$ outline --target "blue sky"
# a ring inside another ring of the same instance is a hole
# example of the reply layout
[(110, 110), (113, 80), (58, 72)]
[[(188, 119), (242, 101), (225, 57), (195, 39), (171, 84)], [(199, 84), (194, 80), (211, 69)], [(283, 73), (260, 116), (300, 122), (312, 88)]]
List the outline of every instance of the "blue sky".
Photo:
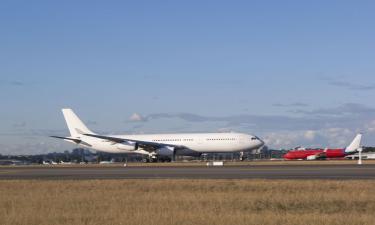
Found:
[[(17, 1), (2, 1), (0, 9), (0, 154), (62, 151), (75, 146), (48, 139), (48, 135), (67, 135), (67, 130), (60, 111), (61, 107), (72, 107), (95, 131), (115, 133), (198, 132), (230, 130), (257, 134), (267, 141), (268, 145), (275, 148), (287, 148), (299, 145), (340, 147), (345, 145), (358, 130), (365, 133), (364, 145), (375, 145), (375, 31), (373, 27), (375, 5), (372, 1)], [(130, 116), (134, 113), (140, 114), (139, 121), (130, 121)]]

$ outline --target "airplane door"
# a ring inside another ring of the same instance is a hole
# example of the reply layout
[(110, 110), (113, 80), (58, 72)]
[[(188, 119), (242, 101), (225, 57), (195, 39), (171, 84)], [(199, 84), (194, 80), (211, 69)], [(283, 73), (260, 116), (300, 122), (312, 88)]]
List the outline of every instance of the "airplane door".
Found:
[(203, 146), (203, 139), (201, 138), (195, 138), (195, 142), (196, 150), (201, 150)]
[(239, 143), (240, 145), (245, 143), (244, 137), (240, 136), (239, 139)]
[(243, 138), (242, 134), (238, 139), (239, 141), (238, 142), (238, 146), (242, 148), (242, 147), (246, 145), (246, 140), (244, 136)]

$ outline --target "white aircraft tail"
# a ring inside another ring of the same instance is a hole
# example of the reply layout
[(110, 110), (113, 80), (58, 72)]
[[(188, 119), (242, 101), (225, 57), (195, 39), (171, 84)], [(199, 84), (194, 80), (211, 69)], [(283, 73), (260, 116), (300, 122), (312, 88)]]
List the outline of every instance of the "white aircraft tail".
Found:
[(357, 134), (353, 141), (351, 143), (347, 148), (346, 146), (345, 152), (348, 153), (354, 152), (358, 150), (361, 146), (361, 144), (362, 134)]
[(71, 137), (75, 138), (83, 136), (81, 135), (83, 134), (94, 134), (93, 132), (89, 130), (86, 126), (73, 111), (72, 109), (62, 109), (63, 114), (67, 124), (69, 131), (70, 131)]

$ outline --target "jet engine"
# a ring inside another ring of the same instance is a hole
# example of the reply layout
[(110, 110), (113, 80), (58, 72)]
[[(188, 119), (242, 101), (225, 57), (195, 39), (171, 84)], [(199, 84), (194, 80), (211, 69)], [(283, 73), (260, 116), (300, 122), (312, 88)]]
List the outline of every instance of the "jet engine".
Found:
[(161, 156), (173, 156), (174, 150), (174, 148), (172, 147), (165, 147), (157, 149), (157, 154)]
[(134, 142), (122, 142), (124, 143), (120, 143), (116, 144), (116, 147), (121, 150), (132, 151), (138, 150), (138, 144)]
[(311, 156), (307, 156), (306, 160), (316, 160), (317, 158), (317, 156), (315, 155), (309, 155)]

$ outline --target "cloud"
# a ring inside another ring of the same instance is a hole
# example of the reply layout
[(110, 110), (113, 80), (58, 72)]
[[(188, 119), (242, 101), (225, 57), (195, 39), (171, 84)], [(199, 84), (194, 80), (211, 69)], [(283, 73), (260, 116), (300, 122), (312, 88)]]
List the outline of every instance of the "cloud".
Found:
[(97, 121), (89, 120), (84, 122), (87, 124), (85, 125), (92, 126), (96, 126), (98, 124)]
[(0, 85), (3, 86), (25, 86), (25, 82), (24, 82), (17, 80), (0, 80)]
[(347, 103), (336, 107), (326, 108), (322, 108), (314, 110), (309, 111), (305, 110), (299, 110), (291, 111), (291, 112), (309, 115), (316, 115), (337, 116), (341, 116), (346, 115), (350, 116), (357, 115), (375, 115), (375, 108), (369, 107), (362, 104), (354, 103)]
[(278, 107), (305, 107), (309, 106), (308, 104), (299, 102), (294, 102), (296, 103), (287, 104), (277, 103), (273, 104), (273, 106)]
[(9, 84), (13, 86), (23, 86), (26, 84), (24, 82), (18, 81), (10, 81)]
[(331, 85), (346, 88), (353, 90), (361, 90), (365, 91), (369, 90), (373, 90), (375, 89), (375, 85), (371, 85), (357, 84), (352, 83), (343, 81), (333, 81), (329, 83)]
[(216, 121), (221, 121), (221, 119), (220, 118), (204, 116), (199, 115), (190, 113), (177, 113), (173, 114), (169, 113), (159, 113), (155, 114), (152, 114), (147, 116), (147, 119), (151, 120), (160, 119), (166, 119), (177, 118), (190, 122), (197, 122)]
[(353, 139), (356, 132), (355, 129), (344, 128), (340, 127), (331, 127), (333, 128), (328, 128), (321, 131), (321, 135), (325, 137), (327, 143), (327, 147), (335, 148), (339, 148), (347, 146), (352, 140)]
[[(224, 123), (222, 126), (246, 130), (262, 131), (267, 130), (277, 131), (280, 130), (297, 130), (318, 129), (325, 125), (328, 119), (324, 118), (320, 118), (309, 115), (290, 117), (292, 116), (268, 115), (245, 115), (247, 114), (228, 116), (205, 116), (188, 113), (178, 113), (174, 114), (166, 113), (159, 113), (147, 116), (147, 120), (150, 121), (160, 119), (173, 119), (177, 118), (185, 121), (194, 123), (213, 122), (220, 122)], [(338, 118), (332, 121), (336, 123), (342, 123), (344, 119)]]
[(23, 128), (27, 126), (25, 125), (27, 125), (25, 121), (21, 122), (15, 123), (13, 125), (14, 128)]
[(129, 121), (134, 122), (143, 122), (147, 121), (147, 119), (141, 115), (137, 113), (133, 113), (129, 118)]
[(365, 127), (365, 131), (369, 132), (370, 133), (374, 133), (375, 131), (375, 120), (373, 120), (371, 121), (367, 123), (366, 123), (364, 127)]
[(311, 130), (307, 130), (306, 132), (305, 130), (304, 137), (306, 140), (313, 141), (315, 139), (316, 135), (316, 131)]
[(297, 146), (301, 146), (309, 148), (342, 148), (348, 145), (354, 137), (356, 132), (355, 130), (347, 128), (333, 127), (334, 128), (329, 128), (317, 130), (292, 130), (288, 131), (268, 132), (264, 133), (262, 137), (268, 146), (272, 148), (281, 149), (291, 149)]
[(320, 79), (326, 81), (327, 81), (329, 85), (339, 87), (348, 89), (353, 90), (360, 90), (362, 91), (375, 90), (375, 84), (360, 84), (347, 81), (345, 81), (343, 77), (334, 77), (336, 78), (330, 77), (324, 77)]
[(269, 132), (271, 133), (264, 134), (264, 136), (262, 138), (265, 142), (267, 146), (269, 146), (273, 148), (291, 148), (298, 145), (299, 134), (296, 132)]
[(262, 138), (263, 138), (267, 145), (273, 148), (284, 149), (291, 149), (297, 146), (306, 146), (304, 145), (312, 146), (316, 146), (314, 147), (320, 146), (320, 143), (326, 143), (326, 141), (322, 141), (319, 134), (320, 132), (319, 131), (311, 130), (290, 130), (292, 131), (288, 131), (268, 132), (264, 133)]
[(216, 131), (220, 133), (226, 133), (231, 132), (234, 130), (232, 128), (226, 127), (222, 127), (224, 128), (220, 128)]

